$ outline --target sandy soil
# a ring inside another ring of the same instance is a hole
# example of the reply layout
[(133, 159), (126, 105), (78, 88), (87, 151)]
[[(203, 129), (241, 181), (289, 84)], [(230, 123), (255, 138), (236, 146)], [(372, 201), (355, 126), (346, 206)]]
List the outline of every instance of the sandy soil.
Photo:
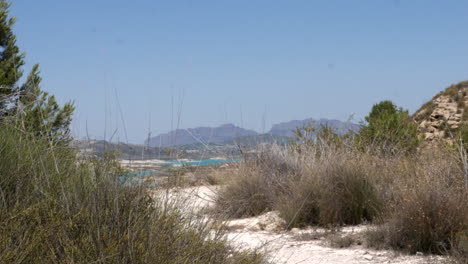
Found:
[[(438, 256), (406, 255), (386, 250), (373, 250), (361, 245), (354, 244), (346, 248), (331, 248), (328, 235), (362, 237), (362, 233), (370, 227), (364, 225), (352, 227), (345, 227), (331, 234), (327, 230), (318, 228), (296, 229), (289, 231), (284, 231), (282, 221), (275, 212), (270, 212), (260, 216), (249, 218), (231, 220), (226, 223), (229, 227), (228, 238), (234, 246), (249, 249), (257, 249), (265, 253), (271, 263), (282, 263), (289, 264), (302, 263), (306, 264), (325, 263), (349, 264), (368, 263), (393, 263), (404, 264), (441, 263), (444, 259)], [(187, 205), (196, 212), (200, 212), (214, 205), (214, 200), (218, 188), (211, 186), (199, 186), (171, 191), (169, 196), (185, 200)]]

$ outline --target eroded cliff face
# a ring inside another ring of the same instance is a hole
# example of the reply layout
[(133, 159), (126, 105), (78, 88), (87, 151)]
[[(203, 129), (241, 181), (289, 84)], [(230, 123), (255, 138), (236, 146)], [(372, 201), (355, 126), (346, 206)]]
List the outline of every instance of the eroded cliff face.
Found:
[(457, 135), (461, 127), (467, 124), (468, 118), (468, 80), (451, 86), (438, 94), (431, 100), (422, 106), (413, 116), (414, 120), (418, 123), (422, 136), (426, 142), (445, 141), (451, 143)]

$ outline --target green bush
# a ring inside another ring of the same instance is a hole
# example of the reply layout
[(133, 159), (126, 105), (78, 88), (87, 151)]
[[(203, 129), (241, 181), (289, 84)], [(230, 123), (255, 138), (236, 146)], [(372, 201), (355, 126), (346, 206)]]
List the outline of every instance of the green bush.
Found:
[(357, 142), (360, 148), (365, 150), (369, 150), (375, 153), (391, 154), (406, 153), (414, 152), (417, 148), (420, 142), (418, 128), (409, 115), (407, 110), (403, 110), (402, 108), (398, 108), (390, 101), (383, 101), (374, 105), (369, 115), (365, 118), (366, 123), (362, 125), (357, 137)]

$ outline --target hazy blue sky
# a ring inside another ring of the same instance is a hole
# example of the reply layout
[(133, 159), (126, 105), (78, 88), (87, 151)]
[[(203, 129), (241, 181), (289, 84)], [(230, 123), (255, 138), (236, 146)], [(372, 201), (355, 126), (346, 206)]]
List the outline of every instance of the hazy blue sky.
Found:
[[(76, 137), (84, 137), (87, 123), (89, 134), (94, 137), (103, 137), (106, 126), (108, 136), (116, 131), (115, 139), (125, 140), (124, 121), (129, 142), (142, 143), (146, 136), (150, 118), (152, 135), (167, 131), (177, 126), (177, 111), (181, 105), (180, 127), (211, 126), (229, 122), (259, 131), (268, 130), (273, 123), (294, 119), (317, 118), (330, 118), (344, 120), (355, 113), (355, 121), (361, 120), (375, 103), (384, 99), (390, 99), (412, 112), (437, 92), (452, 84), (468, 78), (468, 1), (390, 0), (297, 1), (249, 0), (184, 1), (50, 0), (35, 1), (15, 0), (10, 12), (18, 18), (15, 29), (20, 47), (27, 53), (28, 69), (35, 63), (40, 63), (44, 80), (42, 89), (52, 92), (62, 102), (73, 100), (77, 108), (73, 128)], [(174, 115), (171, 110), (174, 101)]]

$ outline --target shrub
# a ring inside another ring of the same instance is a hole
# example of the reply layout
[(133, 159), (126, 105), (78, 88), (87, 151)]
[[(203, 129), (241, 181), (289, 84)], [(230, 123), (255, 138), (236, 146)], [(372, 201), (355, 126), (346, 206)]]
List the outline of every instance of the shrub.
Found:
[(252, 165), (244, 164), (237, 170), (237, 174), (231, 178), (233, 178), (218, 194), (216, 201), (216, 211), (224, 214), (230, 217), (238, 217), (255, 216), (272, 209), (271, 205), (271, 201), (268, 197), (269, 190), (266, 188), (264, 179), (261, 172)]
[(286, 192), (291, 180), (297, 179), (301, 176), (298, 156), (291, 153), (282, 147), (273, 145), (259, 150), (259, 154), (251, 160), (240, 164), (238, 168), (230, 178), (231, 180), (219, 191), (216, 203), (218, 208), (229, 216), (233, 217), (252, 216), (260, 214), (269, 210), (273, 209), (273, 205), (277, 198)]
[(289, 186), (289, 192), (281, 195), (275, 200), (274, 207), (279, 213), (280, 217), (284, 219), (287, 224), (286, 228), (303, 227), (310, 225), (320, 225), (320, 215), (318, 187), (316, 182), (310, 179), (303, 181), (301, 185), (296, 183)]
[(358, 133), (357, 142), (360, 148), (365, 150), (369, 150), (374, 153), (393, 154), (414, 152), (417, 148), (420, 142), (418, 135), (419, 133), (417, 125), (413, 122), (407, 111), (397, 107), (390, 101), (383, 101), (374, 105), (369, 115), (365, 118), (366, 123), (362, 125), (360, 132)]
[(286, 198), (280, 199), (276, 202), (275, 208), (279, 210), (281, 215), (286, 221), (290, 223), (290, 227), (309, 225), (335, 226), (349, 224), (359, 224), (365, 221), (371, 221), (379, 214), (382, 207), (381, 203), (381, 198), (378, 194), (373, 180), (364, 169), (363, 164), (357, 159), (349, 159), (352, 154), (348, 153), (344, 154), (335, 152), (331, 160), (331, 156), (320, 160), (300, 181), (291, 183), (291, 191)]
[(380, 212), (382, 207), (380, 198), (372, 178), (367, 173), (362, 163), (360, 165), (358, 160), (345, 160), (342, 164), (339, 160), (323, 171), (321, 188), (320, 205), (320, 222), (324, 225), (328, 224), (337, 225), (349, 224), (353, 225), (362, 223), (364, 221), (372, 221)]
[(399, 179), (394, 184), (397, 188), (395, 201), (387, 205), (387, 212), (384, 224), (368, 234), (368, 245), (379, 247), (391, 247), (396, 249), (405, 250), (412, 253), (422, 252), (442, 254), (449, 253), (453, 251), (462, 252), (464, 236), (468, 230), (468, 192), (464, 186), (463, 175), (456, 160), (450, 157), (450, 153), (440, 152), (436, 155), (421, 155), (414, 166), (409, 168), (408, 172), (397, 175)]
[(389, 242), (392, 247), (406, 249), (413, 253), (417, 251), (436, 253), (447, 253), (458, 241), (457, 234), (465, 229), (467, 219), (466, 208), (463, 208), (463, 201), (466, 202), (468, 197), (455, 195), (450, 191), (444, 191), (424, 188), (417, 191), (400, 204), (400, 209), (393, 214), (389, 222), (390, 232), (388, 235)]
[(388, 221), (381, 229), (370, 234), (369, 244), (378, 246), (385, 244), (393, 248), (406, 250), (411, 253), (424, 252), (442, 254), (449, 253), (452, 249), (456, 250), (460, 250), (466, 242), (464, 235), (467, 229), (468, 218), (466, 202), (468, 197), (467, 195), (453, 194), (453, 191), (441, 190), (436, 187), (426, 187), (417, 190), (412, 194), (408, 193), (405, 198), (399, 205), (398, 209), (393, 212)]

